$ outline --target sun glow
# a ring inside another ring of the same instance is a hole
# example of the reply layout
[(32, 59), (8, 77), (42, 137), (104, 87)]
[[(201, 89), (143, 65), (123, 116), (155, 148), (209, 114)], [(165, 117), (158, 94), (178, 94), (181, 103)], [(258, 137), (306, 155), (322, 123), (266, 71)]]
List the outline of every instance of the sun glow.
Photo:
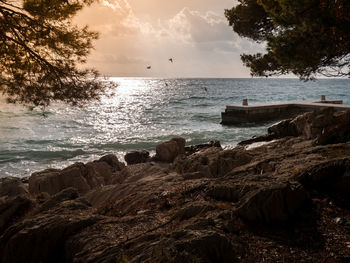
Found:
[[(249, 71), (242, 66), (239, 55), (243, 50), (259, 51), (259, 46), (238, 38), (228, 26), (223, 9), (232, 7), (232, 0), (199, 0), (187, 1), (183, 0), (175, 1), (153, 0), (103, 0), (82, 11), (77, 19), (78, 23), (82, 25), (88, 24), (94, 30), (100, 32), (100, 39), (95, 42), (95, 48), (88, 60), (88, 65), (98, 69), (101, 73), (109, 76), (132, 77), (237, 77), (249, 76)], [(176, 58), (169, 71), (169, 57)], [(146, 70), (149, 65), (153, 66), (151, 70)]]

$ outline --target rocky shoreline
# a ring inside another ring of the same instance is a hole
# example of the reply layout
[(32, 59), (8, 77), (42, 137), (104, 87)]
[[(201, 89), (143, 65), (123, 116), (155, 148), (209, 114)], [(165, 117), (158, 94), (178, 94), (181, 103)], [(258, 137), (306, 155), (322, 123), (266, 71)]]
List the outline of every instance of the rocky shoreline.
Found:
[[(268, 134), (242, 142), (234, 149), (223, 149), (218, 142), (189, 147), (185, 147), (185, 139), (175, 138), (156, 147), (156, 155), (152, 157), (145, 151), (128, 153), (125, 157), (127, 165), (119, 161), (115, 155), (107, 155), (96, 161), (87, 163), (77, 163), (61, 170), (50, 169), (32, 174), (28, 179), (4, 178), (0, 179), (0, 263), (31, 262), (35, 263), (88, 262), (300, 262), (350, 262), (350, 112), (335, 112), (330, 108), (305, 114), (292, 119), (281, 122), (269, 128)], [(267, 142), (258, 147), (251, 146), (261, 142)]]

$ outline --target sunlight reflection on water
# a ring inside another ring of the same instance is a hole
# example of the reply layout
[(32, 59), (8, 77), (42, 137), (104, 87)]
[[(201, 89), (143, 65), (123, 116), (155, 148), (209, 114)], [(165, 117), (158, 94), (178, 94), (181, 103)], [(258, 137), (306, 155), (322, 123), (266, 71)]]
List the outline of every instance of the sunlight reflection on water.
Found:
[(224, 109), (226, 104), (241, 103), (242, 98), (248, 97), (251, 103), (258, 102), (312, 99), (319, 98), (320, 94), (325, 94), (328, 98), (343, 99), (345, 103), (350, 103), (348, 92), (349, 80), (324, 80), (306, 83), (289, 79), (165, 79), (139, 78), (112, 78), (120, 85), (116, 88), (114, 97), (105, 97), (99, 102), (94, 102), (82, 108), (75, 108), (61, 104), (54, 104), (46, 110), (49, 118), (42, 118), (40, 108), (29, 111), (22, 107), (0, 103), (0, 177), (8, 175), (25, 176), (32, 172), (50, 167), (63, 167), (77, 161), (86, 161), (98, 158), (107, 153), (116, 153), (121, 160), (126, 151), (139, 149), (154, 150), (156, 144), (176, 136), (183, 136), (189, 144), (203, 143), (212, 140), (220, 140), (223, 145), (234, 145), (240, 141), (265, 132), (268, 124), (261, 124), (253, 126), (228, 127), (220, 125), (220, 114)]

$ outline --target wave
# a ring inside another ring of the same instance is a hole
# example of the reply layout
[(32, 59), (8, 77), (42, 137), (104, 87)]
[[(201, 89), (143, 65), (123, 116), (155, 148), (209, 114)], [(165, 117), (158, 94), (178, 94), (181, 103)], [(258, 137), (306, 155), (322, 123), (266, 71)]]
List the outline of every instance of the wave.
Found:
[(134, 142), (128, 142), (130, 143), (124, 142), (125, 143), (117, 142), (113, 142), (101, 144), (93, 144), (89, 145), (90, 149), (94, 149), (108, 151), (123, 151), (142, 150), (151, 150), (155, 148), (156, 142), (154, 141), (136, 141)]
[[(52, 164), (65, 166), (71, 162), (92, 160), (106, 153), (114, 153), (121, 157), (125, 152), (143, 149), (153, 152), (157, 144), (178, 136), (184, 137), (189, 144), (197, 144), (207, 142), (211, 140), (220, 140), (222, 145), (233, 144), (237, 142), (266, 132), (266, 124), (246, 124), (233, 127), (220, 125), (220, 114), (227, 104), (241, 104), (242, 98), (248, 98), (250, 103), (258, 102), (309, 99), (314, 98), (315, 94), (325, 94), (327, 98), (342, 99), (345, 103), (350, 101), (348, 90), (349, 80), (320, 80), (316, 83), (305, 83), (297, 80), (285, 79), (162, 79), (129, 78), (115, 80), (119, 82), (119, 90), (129, 92), (121, 93), (114, 98), (88, 104), (81, 108), (70, 107), (61, 103), (53, 104), (43, 112), (48, 118), (43, 119), (43, 113), (39, 108), (29, 111), (25, 107), (0, 103), (0, 136), (0, 177), (9, 174), (22, 174), (23, 169), (38, 170)], [(165, 86), (165, 81), (170, 85)]]
[(0, 162), (1, 164), (11, 162), (19, 162), (27, 160), (34, 161), (42, 162), (62, 160), (67, 160), (75, 157), (84, 155), (89, 154), (92, 152), (88, 152), (81, 149), (76, 149), (78, 150), (74, 150), (46, 151), (2, 151), (0, 154)]
[(206, 122), (210, 122), (219, 123), (221, 119), (219, 114), (213, 115), (215, 114), (195, 114), (191, 116), (191, 120), (198, 121)]
[(208, 97), (206, 96), (192, 96), (188, 98), (191, 100), (208, 100)]
[(26, 115), (31, 116), (40, 116), (47, 117), (51, 115), (54, 115), (54, 113), (49, 111), (32, 110), (31, 110), (29, 110), (25, 112)]
[(193, 104), (193, 107), (210, 107), (214, 105), (215, 104), (211, 103), (207, 102), (209, 103), (201, 103)]

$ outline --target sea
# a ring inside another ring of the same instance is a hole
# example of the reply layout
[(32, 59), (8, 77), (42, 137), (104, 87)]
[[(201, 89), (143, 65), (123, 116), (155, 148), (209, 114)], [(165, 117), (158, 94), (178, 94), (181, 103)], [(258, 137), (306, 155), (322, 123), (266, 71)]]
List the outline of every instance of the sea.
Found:
[(22, 106), (0, 103), (0, 177), (12, 176), (19, 177), (29, 176), (34, 172), (50, 168), (62, 168), (74, 163), (95, 160), (106, 154), (113, 153), (122, 161), (125, 153), (135, 150), (147, 150), (154, 154), (156, 145), (173, 137), (179, 136), (185, 138), (188, 145), (204, 143), (214, 140), (219, 140), (223, 147), (231, 148), (241, 141), (265, 133), (272, 122), (243, 124), (234, 126), (224, 126), (220, 124), (221, 114), (227, 104), (242, 104), (242, 99), (247, 98), (250, 104), (302, 100), (318, 100), (322, 95), (326, 95), (327, 99), (341, 99), (346, 104), (350, 104), (350, 79), (323, 79), (305, 82), (295, 79), (278, 78), (274, 79), (254, 78), (236, 79), (192, 78), (188, 79), (176, 78), (172, 79), (160, 78), (110, 78), (116, 84), (113, 97), (104, 97), (99, 101), (92, 102), (81, 107), (74, 107), (59, 103), (54, 103), (43, 111), (39, 108), (29, 109)]

